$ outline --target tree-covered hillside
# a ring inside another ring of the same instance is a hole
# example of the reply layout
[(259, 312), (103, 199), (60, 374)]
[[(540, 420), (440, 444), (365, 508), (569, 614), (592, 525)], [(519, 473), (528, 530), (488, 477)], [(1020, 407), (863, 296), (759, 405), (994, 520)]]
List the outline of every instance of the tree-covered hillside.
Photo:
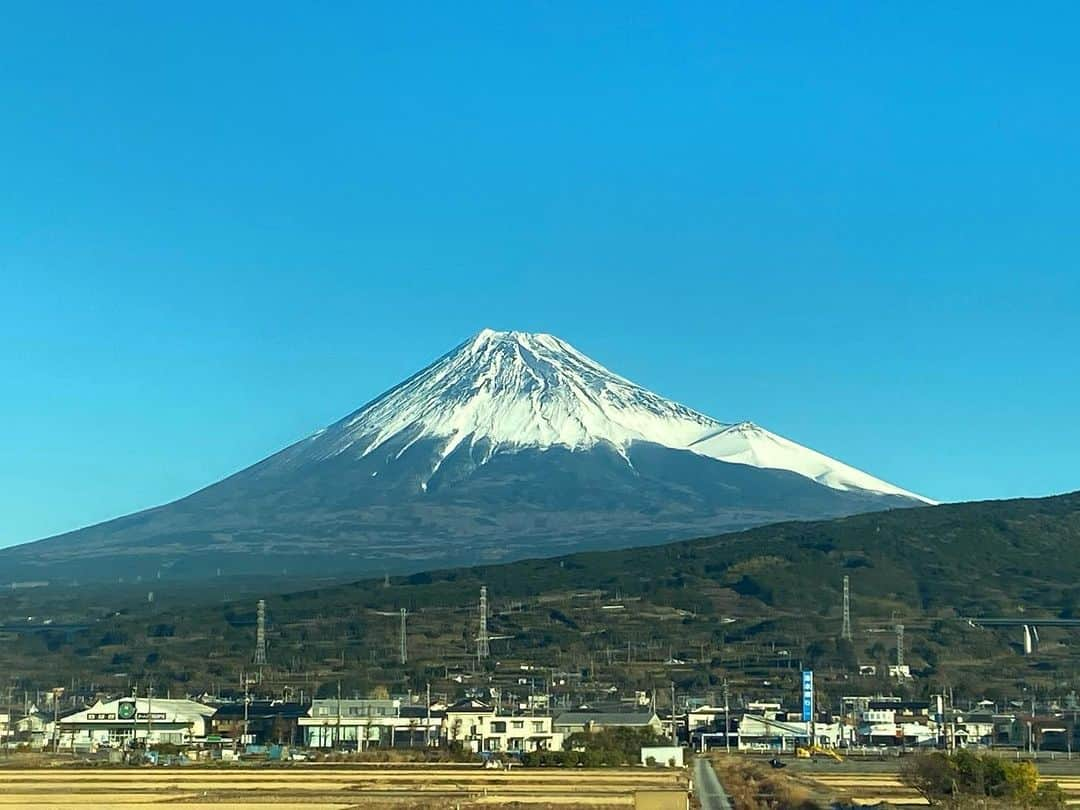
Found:
[[(276, 595), (268, 594), (270, 667), (262, 674), (268, 690), (287, 686), (312, 692), (365, 691), (377, 684), (419, 690), (430, 682), (448, 693), (470, 684), (502, 683), (505, 689), (534, 689), (555, 670), (565, 676), (555, 691), (651, 688), (674, 681), (683, 689), (714, 693), (725, 679), (741, 694), (792, 693), (798, 666), (815, 666), (827, 691), (892, 689), (880, 673), (895, 655), (894, 624), (906, 627), (906, 660), (918, 675), (909, 692), (950, 686), (961, 694), (994, 692), (1006, 697), (1028, 689), (1063, 694), (1078, 686), (1080, 629), (1045, 629), (1036, 656), (1021, 657), (1017, 631), (972, 628), (963, 616), (1080, 617), (1080, 493), (1051, 498), (962, 504), (891, 511), (815, 523), (790, 523), (655, 547), (581, 554), (495, 566), (447, 570)], [(224, 690), (250, 668), (254, 636), (254, 598), (222, 603), (220, 593), (175, 591), (155, 604), (135, 603), (95, 591), (91, 605), (72, 590), (62, 598), (45, 590), (3, 597), (4, 614), (51, 611), (58, 623), (84, 622), (89, 628), (13, 636), (0, 649), (0, 667), (25, 683), (43, 685), (75, 678), (113, 688), (152, 677), (178, 691)], [(493, 658), (477, 665), (474, 655), (480, 585), (489, 588)], [(855, 643), (839, 642), (843, 575), (850, 576)], [(398, 663), (399, 609), (408, 610), (409, 661)], [(858, 679), (857, 664), (878, 665), (878, 677)]]

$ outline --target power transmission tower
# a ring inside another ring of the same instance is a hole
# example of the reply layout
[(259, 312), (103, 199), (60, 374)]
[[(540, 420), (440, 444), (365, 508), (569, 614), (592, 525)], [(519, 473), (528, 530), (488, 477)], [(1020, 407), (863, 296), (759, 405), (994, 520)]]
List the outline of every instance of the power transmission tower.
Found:
[(842, 640), (853, 641), (850, 612), (850, 589), (849, 576), (844, 574), (843, 581), (843, 618), (841, 636)]
[(896, 657), (897, 667), (901, 667), (904, 666), (904, 624), (898, 624), (895, 626), (897, 646), (897, 653)]
[(406, 622), (407, 612), (405, 608), (400, 608), (400, 663), (403, 665), (407, 663), (407, 637)]
[(266, 653), (265, 628), (265, 600), (260, 599), (257, 604), (257, 616), (256, 645), (254, 657), (254, 664), (257, 666), (265, 666), (267, 662)]
[(479, 633), (477, 639), (477, 657), (481, 660), (486, 658), (490, 655), (488, 630), (487, 621), (487, 587), (482, 585), (480, 594), (479, 611)]

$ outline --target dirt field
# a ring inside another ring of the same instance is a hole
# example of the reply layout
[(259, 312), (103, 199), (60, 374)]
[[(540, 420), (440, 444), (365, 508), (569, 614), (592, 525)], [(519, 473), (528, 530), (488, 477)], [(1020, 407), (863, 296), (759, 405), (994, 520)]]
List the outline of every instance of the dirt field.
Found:
[[(792, 776), (813, 782), (825, 788), (831, 795), (852, 800), (854, 804), (873, 805), (883, 802), (899, 807), (921, 807), (927, 804), (915, 791), (901, 783), (898, 776), (899, 761), (860, 761), (849, 760), (842, 763), (821, 760), (814, 762), (792, 760), (789, 769)], [(1080, 760), (1067, 761), (1039, 762), (1041, 778), (1056, 781), (1065, 792), (1069, 805), (1080, 805)]]
[(183, 810), (347, 810), (351, 808), (477, 808), (495, 806), (516, 806), (529, 809), (590, 810), (633, 807), (635, 791), (666, 789), (686, 792), (687, 779), (683, 771), (632, 769), (567, 770), (561, 769), (515, 769), (509, 772), (470, 767), (403, 767), (385, 766), (237, 768), (78, 768), (0, 769), (0, 810), (29, 807), (39, 810), (83, 810), (111, 808), (126, 810), (159, 810), (172, 804)]

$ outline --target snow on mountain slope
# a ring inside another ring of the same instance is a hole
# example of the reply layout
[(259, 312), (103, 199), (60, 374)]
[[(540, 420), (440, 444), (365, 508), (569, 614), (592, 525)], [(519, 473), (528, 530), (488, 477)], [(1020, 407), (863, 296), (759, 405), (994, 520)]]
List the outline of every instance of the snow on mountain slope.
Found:
[(529, 448), (563, 447), (578, 451), (606, 443), (625, 456), (633, 442), (648, 442), (732, 463), (792, 471), (836, 490), (860, 490), (930, 501), (749, 423), (726, 424), (659, 396), (614, 373), (552, 335), (484, 330), (423, 370), (339, 422), (315, 434), (297, 448), (291, 462), (317, 461), (350, 452), (364, 457), (393, 440), (408, 437), (398, 456), (419, 440), (436, 439), (442, 452), (431, 473), (462, 443), (485, 448), (483, 462), (495, 454)]
[(742, 422), (703, 437), (690, 445), (688, 450), (723, 461), (745, 464), (761, 468), (783, 469), (796, 472), (832, 488), (840, 490), (863, 490), (898, 495), (930, 503), (929, 499), (887, 483), (859, 470), (764, 429), (750, 422)]

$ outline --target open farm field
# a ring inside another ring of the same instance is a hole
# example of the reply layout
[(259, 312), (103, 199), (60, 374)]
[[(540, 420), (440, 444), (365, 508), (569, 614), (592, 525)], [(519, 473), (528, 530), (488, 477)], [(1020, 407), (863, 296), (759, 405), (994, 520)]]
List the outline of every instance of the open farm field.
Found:
[(4, 769), (0, 792), (0, 809), (32, 807), (42, 810), (87, 810), (92, 807), (131, 810), (156, 810), (173, 805), (188, 810), (203, 808), (242, 810), (296, 810), (302, 807), (320, 810), (346, 810), (350, 808), (445, 808), (499, 806), (596, 810), (634, 806), (636, 792), (672, 790), (685, 796), (687, 781), (684, 772), (637, 769), (568, 770), (521, 769), (506, 771), (469, 767), (333, 767), (299, 766), (287, 768), (82, 768)]

